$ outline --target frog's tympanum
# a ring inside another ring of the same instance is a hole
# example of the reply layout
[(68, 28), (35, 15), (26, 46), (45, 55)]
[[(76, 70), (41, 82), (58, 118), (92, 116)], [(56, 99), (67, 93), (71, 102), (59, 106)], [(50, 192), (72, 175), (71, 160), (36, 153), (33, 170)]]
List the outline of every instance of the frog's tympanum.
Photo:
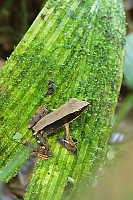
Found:
[(47, 158), (51, 155), (49, 146), (46, 140), (46, 137), (51, 134), (56, 132), (57, 130), (63, 126), (65, 126), (66, 130), (66, 132), (63, 137), (64, 138), (58, 138), (57, 141), (70, 152), (76, 155), (77, 151), (77, 140), (73, 138), (70, 136), (69, 127), (69, 123), (70, 123), (81, 115), (87, 108), (89, 104), (89, 103), (85, 101), (81, 101), (75, 98), (71, 98), (67, 103), (59, 107), (59, 108), (48, 114), (46, 108), (42, 108), (37, 111), (28, 124), (27, 127), (32, 130), (37, 142), (40, 145), (39, 156), (46, 159)]

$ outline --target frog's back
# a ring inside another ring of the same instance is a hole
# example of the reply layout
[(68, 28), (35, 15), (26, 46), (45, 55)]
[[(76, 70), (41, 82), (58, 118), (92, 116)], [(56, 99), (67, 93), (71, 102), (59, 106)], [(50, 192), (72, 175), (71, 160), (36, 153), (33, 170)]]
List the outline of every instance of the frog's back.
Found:
[(67, 118), (68, 115), (71, 115), (71, 120), (66, 122), (70, 122), (72, 121), (78, 117), (78, 114), (75, 118), (75, 114), (74, 116), (73, 113), (80, 112), (80, 110), (81, 110), (89, 105), (89, 103), (85, 101), (81, 101), (75, 98), (71, 98), (67, 103), (59, 107), (59, 108), (45, 116), (39, 121), (36, 124), (33, 128), (33, 131), (36, 133), (41, 130), (44, 129), (49, 126), (49, 128), (51, 124), (51, 126), (55, 124), (56, 124), (56, 128), (58, 128), (58, 124), (57, 124), (59, 121), (59, 126), (64, 125), (65, 121), (64, 119), (64, 123), (63, 124), (63, 119)]

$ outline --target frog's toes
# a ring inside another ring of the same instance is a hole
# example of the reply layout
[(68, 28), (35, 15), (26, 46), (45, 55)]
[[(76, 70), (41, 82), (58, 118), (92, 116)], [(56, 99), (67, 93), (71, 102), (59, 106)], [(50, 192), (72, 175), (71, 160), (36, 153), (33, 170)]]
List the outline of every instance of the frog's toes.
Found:
[(74, 145), (70, 144), (71, 143), (67, 140), (66, 139), (66, 134), (63, 134), (65, 135), (61, 138), (57, 138), (57, 142), (60, 144), (75, 156), (77, 156), (77, 145), (76, 147), (77, 143), (77, 140), (74, 138), (72, 138), (72, 139), (74, 143)]

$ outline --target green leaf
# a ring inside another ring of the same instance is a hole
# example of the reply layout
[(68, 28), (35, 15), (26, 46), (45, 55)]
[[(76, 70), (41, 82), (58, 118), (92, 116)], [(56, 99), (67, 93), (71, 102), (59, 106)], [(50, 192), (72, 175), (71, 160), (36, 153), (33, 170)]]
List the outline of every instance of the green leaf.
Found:
[(129, 34), (126, 39), (126, 53), (125, 60), (124, 75), (125, 79), (129, 87), (133, 88), (133, 34)]
[[(123, 73), (123, 45), (125, 41), (125, 18), (122, 5), (122, 1), (112, 0), (62, 0), (56, 1), (50, 0), (41, 11), (32, 25), (26, 34), (1, 70), (0, 77), (0, 88), (5, 88), (0, 90), (0, 111), (1, 115), (0, 128), (1, 139), (0, 165), (10, 165), (10, 161), (17, 157), (18, 153), (23, 151), (21, 145), (10, 139), (18, 132), (23, 135), (20, 141), (27, 140), (32, 142), (36, 142), (31, 131), (27, 129), (27, 124), (34, 113), (42, 104), (45, 105), (51, 104), (49, 109), (57, 108), (68, 101), (72, 97), (83, 100), (89, 101), (90, 105), (87, 111), (79, 118), (71, 124), (70, 131), (72, 137), (78, 139), (78, 155), (75, 157), (55, 141), (58, 137), (62, 137), (65, 131), (64, 129), (58, 130), (56, 134), (51, 135), (47, 139), (51, 148), (52, 156), (47, 160), (39, 158), (34, 170), (32, 178), (26, 192), (25, 199), (54, 200), (61, 200), (65, 188), (68, 183), (68, 178), (73, 180), (75, 185), (79, 183), (81, 179), (87, 175), (89, 180), (93, 179), (91, 171), (95, 168), (97, 162), (105, 160), (107, 141), (110, 133), (114, 111), (120, 89)], [(48, 84), (51, 79), (55, 82), (54, 92), (47, 96)], [(9, 171), (6, 180), (15, 175), (20, 166), (18, 164)], [(27, 155), (24, 151), (23, 158), (27, 159)]]
[(8, 182), (8, 179), (9, 181), (11, 177), (12, 179), (12, 175), (13, 177), (15, 172), (15, 174), (17, 173), (17, 169), (21, 167), (24, 164), (26, 157), (27, 159), (30, 152), (31, 154), (32, 150), (31, 148), (27, 148), (25, 149), (23, 148), (22, 152), (15, 153), (17, 154), (13, 156), (7, 164), (0, 169), (0, 182)]

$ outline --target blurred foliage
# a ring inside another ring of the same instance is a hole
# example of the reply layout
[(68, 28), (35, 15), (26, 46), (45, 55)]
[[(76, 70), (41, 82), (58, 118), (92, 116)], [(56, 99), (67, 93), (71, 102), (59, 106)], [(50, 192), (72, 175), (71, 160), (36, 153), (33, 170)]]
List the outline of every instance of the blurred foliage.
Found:
[(132, 188), (133, 184), (133, 175), (132, 171), (133, 161), (133, 155), (132, 157), (133, 151), (133, 142), (129, 143), (131, 144), (127, 144), (126, 149), (128, 149), (128, 151), (122, 152), (119, 154), (119, 158), (117, 155), (117, 158), (110, 162), (109, 163), (106, 167), (102, 166), (101, 167), (96, 175), (93, 183), (91, 187), (86, 184), (88, 180), (84, 180), (77, 190), (67, 200), (118, 200), (132, 200), (133, 198), (133, 192)]
[(133, 33), (132, 33), (127, 36), (126, 45), (126, 52), (125, 63), (124, 74), (126, 82), (129, 87), (133, 89)]
[(0, 57), (5, 58), (10, 55), (14, 48), (28, 29), (31, 24), (34, 20), (38, 13), (41, 9), (42, 5), (42, 3), (45, 3), (45, 0), (18, 0), (20, 1), (14, 0), (3, 0), (5, 1), (0, 1)]

